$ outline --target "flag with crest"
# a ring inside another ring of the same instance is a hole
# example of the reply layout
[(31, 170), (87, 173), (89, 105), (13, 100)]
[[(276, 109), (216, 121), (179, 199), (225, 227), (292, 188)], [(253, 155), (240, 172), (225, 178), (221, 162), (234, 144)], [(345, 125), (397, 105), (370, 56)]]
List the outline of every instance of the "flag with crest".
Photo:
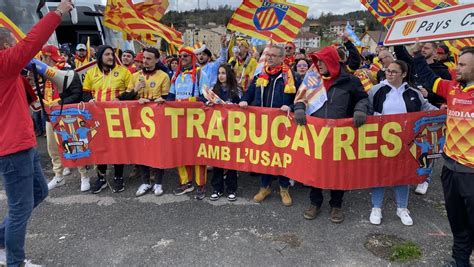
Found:
[(293, 41), (303, 25), (307, 17), (308, 7), (306, 6), (291, 3), (281, 0), (244, 0), (240, 7), (236, 9), (229, 22), (227, 28), (262, 40), (266, 40), (272, 35), (274, 43), (283, 43)]
[(406, 1), (398, 0), (360, 0), (361, 4), (363, 4), (371, 13), (371, 14), (375, 16), (377, 20), (387, 28), (388, 28), (393, 20), (394, 19), (399, 16), (403, 16), (407, 15), (408, 11), (408, 5)]

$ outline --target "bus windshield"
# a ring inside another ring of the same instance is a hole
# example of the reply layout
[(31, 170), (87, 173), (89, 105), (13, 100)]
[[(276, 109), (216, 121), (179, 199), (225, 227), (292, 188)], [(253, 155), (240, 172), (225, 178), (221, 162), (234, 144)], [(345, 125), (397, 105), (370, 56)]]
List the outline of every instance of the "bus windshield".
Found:
[[(38, 15), (36, 12), (36, 10), (38, 3), (37, 1), (27, 0), (0, 0), (0, 11), (2, 12), (15, 24), (26, 34), (29, 32), (32, 27), (39, 19)], [(44, 8), (41, 10), (44, 12)]]

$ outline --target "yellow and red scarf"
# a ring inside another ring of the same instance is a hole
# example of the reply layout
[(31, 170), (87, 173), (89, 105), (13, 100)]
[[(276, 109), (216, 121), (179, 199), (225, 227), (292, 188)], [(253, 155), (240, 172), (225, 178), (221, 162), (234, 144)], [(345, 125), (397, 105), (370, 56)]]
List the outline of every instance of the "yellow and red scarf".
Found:
[(291, 70), (288, 65), (284, 64), (273, 68), (266, 66), (265, 67), (259, 75), (257, 80), (256, 82), (256, 86), (263, 87), (264, 87), (268, 86), (269, 80), (270, 75), (275, 75), (281, 71), (282, 72), (285, 86), (284, 89), (284, 93), (292, 94), (296, 93), (296, 88), (292, 71)]

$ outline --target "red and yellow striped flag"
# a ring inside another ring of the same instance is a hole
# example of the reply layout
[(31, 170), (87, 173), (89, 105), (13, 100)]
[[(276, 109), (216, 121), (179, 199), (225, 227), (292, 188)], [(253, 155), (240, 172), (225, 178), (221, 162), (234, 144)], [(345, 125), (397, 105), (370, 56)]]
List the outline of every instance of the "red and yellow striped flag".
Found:
[(465, 39), (449, 40), (443, 41), (444, 44), (447, 45), (454, 59), (454, 62), (457, 66), (458, 60), (458, 58), (462, 48), (467, 47), (465, 46), (470, 46), (474, 47), (474, 38), (463, 38)]
[(134, 5), (136, 10), (143, 15), (148, 17), (153, 18), (157, 21), (159, 21), (163, 16), (169, 5), (169, 1), (167, 0), (145, 0), (144, 2), (138, 3)]
[(408, 11), (408, 5), (405, 1), (399, 0), (360, 0), (361, 4), (363, 4), (371, 13), (371, 14), (375, 16), (377, 20), (387, 28), (391, 25), (392, 20), (399, 16), (403, 16), (407, 15)]
[(454, 6), (459, 4), (459, 0), (410, 0), (412, 1), (407, 1), (407, 3), (409, 7), (408, 14), (415, 14), (423, 12), (430, 11), (442, 8)]
[(281, 0), (244, 0), (238, 9), (233, 14), (227, 26), (228, 30), (236, 31), (259, 39), (266, 40), (272, 35), (274, 43), (283, 43), (293, 41), (296, 37), (307, 17), (308, 7), (291, 3)]
[(4, 13), (0, 12), (0, 27), (5, 28), (11, 31), (13, 35), (17, 42), (18, 42), (27, 36), (21, 31), (21, 29), (16, 26)]
[(104, 25), (110, 28), (124, 33), (127, 37), (138, 40), (142, 40), (152, 45), (156, 45), (156, 36), (163, 38), (166, 42), (180, 46), (183, 44), (181, 33), (173, 29), (162, 24), (142, 11), (138, 11), (133, 3), (129, 0), (108, 0), (104, 15)]

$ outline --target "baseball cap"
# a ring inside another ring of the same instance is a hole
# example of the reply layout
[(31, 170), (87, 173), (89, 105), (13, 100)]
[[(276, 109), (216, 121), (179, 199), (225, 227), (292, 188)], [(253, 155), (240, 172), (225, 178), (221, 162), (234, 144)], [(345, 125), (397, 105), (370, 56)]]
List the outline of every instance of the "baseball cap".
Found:
[(87, 48), (85, 44), (80, 43), (80, 45), (79, 43), (76, 47), (76, 51), (79, 50), (87, 50)]
[(440, 54), (449, 54), (449, 52), (450, 52), (448, 47), (445, 45), (440, 45), (437, 49), (437, 53)]
[(135, 57), (134, 60), (135, 61), (139, 61), (139, 62), (143, 61), (143, 52), (138, 53)]
[(47, 45), (43, 47), (41, 51), (43, 55), (50, 56), (52, 60), (56, 62), (60, 62), (64, 61), (64, 59), (61, 55), (58, 48), (56, 46), (52, 45)]

